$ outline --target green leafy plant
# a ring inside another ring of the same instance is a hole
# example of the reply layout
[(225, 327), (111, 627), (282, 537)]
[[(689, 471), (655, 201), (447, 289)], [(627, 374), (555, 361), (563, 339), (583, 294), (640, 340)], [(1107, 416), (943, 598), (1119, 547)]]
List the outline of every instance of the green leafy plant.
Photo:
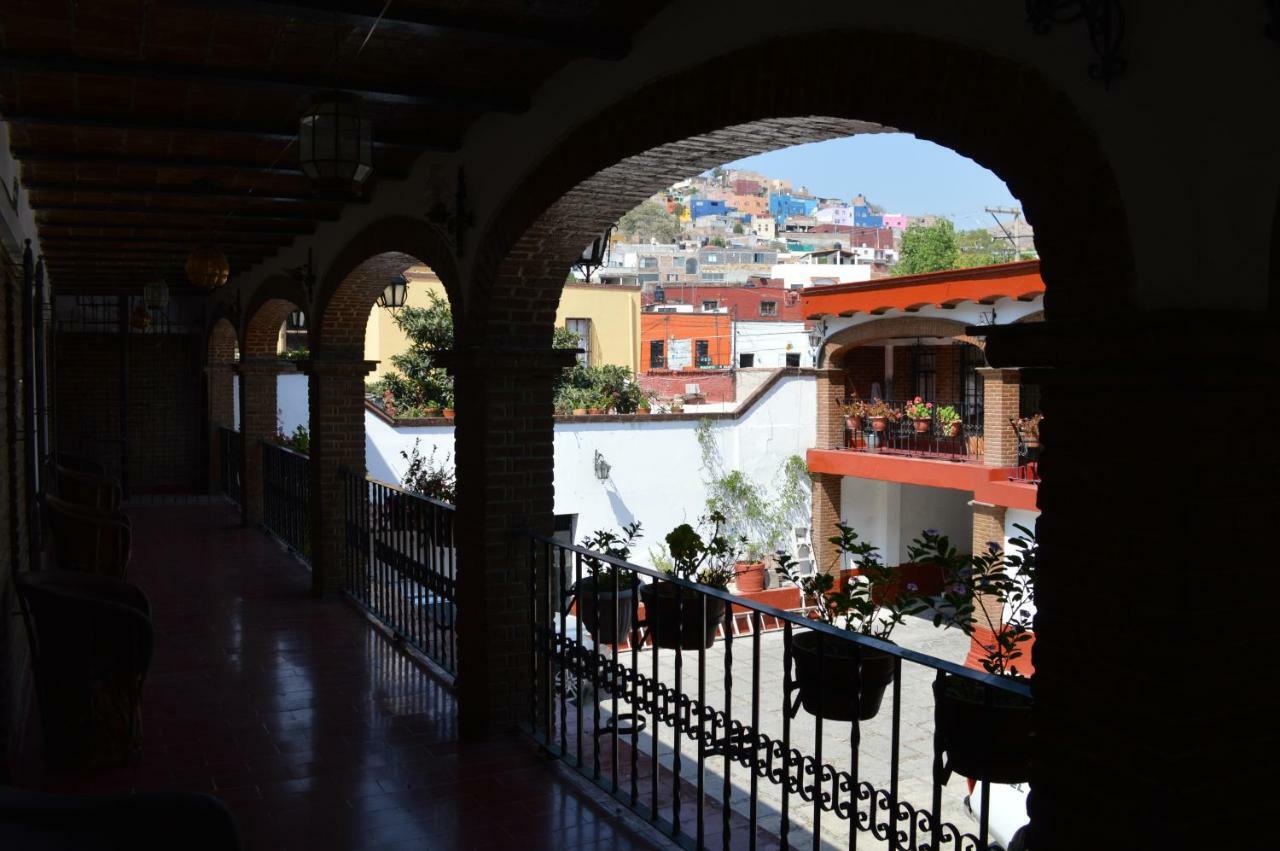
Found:
[(904, 406), (904, 411), (906, 416), (911, 419), (931, 419), (933, 412), (933, 404), (930, 402), (924, 402), (920, 396), (916, 396), (913, 400)]
[(367, 387), (383, 400), (384, 407), (402, 411), (412, 408), (425, 409), (435, 404), (451, 408), (454, 402), (454, 383), (447, 371), (435, 364), (433, 353), (451, 349), (454, 341), (453, 317), (448, 301), (436, 293), (429, 293), (427, 307), (403, 307), (395, 313), (394, 322), (409, 338), (409, 350), (391, 356), (392, 370)]
[[(636, 521), (622, 527), (620, 534), (607, 530), (598, 530), (583, 538), (581, 542), (582, 547), (621, 561), (626, 561), (630, 556), (632, 548), (639, 539), (643, 537), (640, 522)], [(584, 557), (583, 561), (590, 568), (590, 573), (582, 578), (579, 588), (593, 587), (601, 592), (611, 592), (616, 587), (624, 589), (633, 586), (635, 579), (634, 573), (594, 558)], [(615, 584), (614, 572), (618, 573)]]
[(405, 488), (418, 494), (449, 503), (456, 503), (456, 471), (450, 463), (450, 456), (446, 453), (440, 461), (436, 461), (437, 447), (433, 446), (429, 455), (423, 456), (419, 450), (420, 439), (416, 439), (410, 452), (402, 450), (400, 454), (409, 464), (402, 478)]
[(998, 541), (989, 541), (985, 551), (971, 555), (960, 554), (946, 538), (929, 529), (912, 543), (908, 553), (913, 561), (942, 567), (945, 579), (944, 591), (935, 609), (934, 625), (959, 628), (984, 652), (981, 662), (987, 672), (998, 675), (1021, 676), (1014, 663), (1023, 656), (1022, 646), (1032, 638), (1038, 545), (1034, 531), (1016, 524), (1020, 535), (1010, 539), (1012, 551), (1005, 551)]
[(861, 539), (852, 527), (840, 521), (837, 525), (840, 534), (829, 539), (842, 553), (852, 557), (859, 574), (842, 581), (836, 575), (818, 572), (805, 576), (799, 575), (795, 561), (787, 554), (779, 552), (777, 570), (781, 576), (798, 586), (820, 621), (850, 631), (888, 641), (895, 628), (904, 622), (906, 617), (922, 613), (930, 609), (929, 601), (911, 584), (902, 585), (894, 575), (893, 571), (882, 562), (876, 547)]
[[(668, 573), (673, 576), (723, 590), (727, 588), (733, 577), (731, 565), (737, 554), (734, 544), (723, 532), (725, 518), (715, 511), (699, 519), (699, 525), (712, 527), (705, 539), (691, 524), (681, 524), (671, 531), (665, 539), (672, 565)], [(687, 592), (686, 596), (696, 596), (696, 592)]]
[(944, 430), (956, 423), (960, 422), (961, 418), (959, 412), (952, 406), (946, 405), (942, 405), (937, 408), (935, 413), (938, 423)]
[(279, 358), (292, 362), (308, 360), (312, 356), (308, 348), (299, 348), (297, 349), (286, 350), (279, 353)]

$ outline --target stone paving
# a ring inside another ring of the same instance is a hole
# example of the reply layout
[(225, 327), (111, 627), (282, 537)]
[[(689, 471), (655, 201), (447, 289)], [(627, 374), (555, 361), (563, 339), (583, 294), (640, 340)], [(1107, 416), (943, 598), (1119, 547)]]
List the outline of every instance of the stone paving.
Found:
[[(931, 810), (933, 750), (933, 669), (907, 662), (902, 665), (898, 763), (898, 799), (914, 811)], [(728, 702), (733, 718), (748, 724), (752, 716), (752, 639), (740, 635), (732, 641), (731, 701), (725, 701), (726, 642), (720, 639), (706, 653), (702, 696), (708, 706), (723, 710)], [(893, 687), (889, 687), (878, 715), (860, 725), (857, 778), (886, 793), (891, 789), (891, 757), (893, 750)], [(790, 723), (790, 746), (806, 756), (821, 754), (821, 761), (839, 771), (851, 771), (854, 724), (823, 721), (819, 740), (816, 718), (801, 709)], [(760, 636), (759, 732), (781, 741), (784, 730), (783, 689), (783, 633), (774, 631)], [(893, 634), (897, 645), (956, 663), (964, 661), (969, 640), (959, 632), (936, 629), (927, 621), (913, 617)], [(697, 700), (699, 695), (698, 652), (683, 653), (681, 680), (677, 688), (674, 651), (659, 651), (659, 680)], [(954, 775), (942, 791), (942, 819), (963, 833), (978, 834), (978, 822), (965, 810), (966, 780)], [(758, 782), (758, 826), (777, 836), (782, 829), (783, 785), (763, 777)], [(792, 844), (808, 848), (812, 840), (814, 806), (794, 792), (786, 796)], [(738, 813), (750, 812), (750, 771), (736, 760), (730, 764), (731, 806)], [(849, 822), (828, 811), (820, 814), (823, 846), (850, 847)], [(718, 755), (705, 759), (704, 787), (711, 798), (722, 801), (726, 757)], [(690, 786), (697, 781), (697, 743), (686, 737), (679, 743), (682, 777)], [(673, 729), (663, 724), (658, 733), (659, 764), (673, 766)], [(652, 755), (654, 723), (650, 717), (637, 742), (643, 755)], [(904, 832), (903, 848), (928, 841), (923, 832), (912, 842), (909, 815), (899, 817), (899, 829)], [(866, 830), (857, 832), (857, 848), (889, 847)], [(589, 684), (583, 690), (584, 728), (590, 728), (594, 714)], [(652, 650), (638, 652), (638, 669), (644, 676), (652, 676)], [(603, 692), (600, 707), (602, 724), (608, 721), (612, 698)], [(886, 799), (876, 813), (876, 822), (887, 822), (889, 813)], [(619, 652), (619, 663), (631, 667), (631, 651)], [(685, 792), (685, 807), (692, 807), (694, 796)], [(629, 711), (626, 701), (619, 701), (619, 714)], [(859, 808), (865, 816), (871, 805), (864, 801)], [(583, 744), (590, 750), (593, 736), (587, 735)], [(608, 750), (609, 736), (603, 736), (601, 748)], [(828, 779), (824, 787), (830, 790), (835, 782)], [(630, 741), (624, 736), (620, 751)], [(814, 781), (806, 776), (806, 788)]]

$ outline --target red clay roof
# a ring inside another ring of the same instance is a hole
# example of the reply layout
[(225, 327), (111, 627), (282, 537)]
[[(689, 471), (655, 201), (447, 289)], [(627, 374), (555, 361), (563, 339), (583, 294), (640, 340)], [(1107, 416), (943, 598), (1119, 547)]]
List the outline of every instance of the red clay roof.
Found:
[(1038, 260), (936, 272), (856, 283), (812, 287), (802, 293), (802, 308), (805, 318), (815, 319), (825, 315), (851, 316), (860, 313), (882, 313), (890, 309), (913, 310), (928, 306), (951, 307), (964, 302), (991, 303), (1003, 298), (1029, 300), (1044, 293), (1045, 286), (1040, 274)]

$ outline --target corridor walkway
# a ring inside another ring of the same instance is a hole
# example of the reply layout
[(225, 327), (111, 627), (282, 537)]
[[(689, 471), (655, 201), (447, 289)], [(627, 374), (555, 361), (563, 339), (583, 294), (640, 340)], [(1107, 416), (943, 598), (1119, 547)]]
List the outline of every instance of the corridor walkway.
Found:
[(656, 847), (652, 833), (635, 833), (614, 816), (614, 807), (587, 793), (521, 735), (479, 745), (457, 740), (454, 701), (449, 689), (403, 654), (346, 601), (310, 598), (308, 573), (263, 532), (242, 528), (234, 506), (214, 504), (132, 508), (135, 550), (130, 579), (148, 593), (155, 614), (156, 652), (143, 697), (144, 750), (137, 766), (91, 777), (48, 779), (49, 788), (63, 791), (188, 790), (217, 794), (233, 811), (248, 849), (523, 849), (636, 849)]

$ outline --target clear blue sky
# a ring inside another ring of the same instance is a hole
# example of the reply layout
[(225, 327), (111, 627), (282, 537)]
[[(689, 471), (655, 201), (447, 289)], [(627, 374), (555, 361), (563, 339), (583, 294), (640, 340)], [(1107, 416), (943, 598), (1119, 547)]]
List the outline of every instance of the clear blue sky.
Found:
[(861, 135), (788, 148), (740, 160), (728, 166), (758, 171), (771, 177), (789, 179), (796, 188), (803, 184), (816, 195), (848, 199), (860, 192), (890, 213), (933, 214), (949, 216), (960, 229), (991, 226), (993, 219), (982, 211), (985, 206), (1021, 207), (1000, 178), (987, 169), (949, 149), (904, 133)]

